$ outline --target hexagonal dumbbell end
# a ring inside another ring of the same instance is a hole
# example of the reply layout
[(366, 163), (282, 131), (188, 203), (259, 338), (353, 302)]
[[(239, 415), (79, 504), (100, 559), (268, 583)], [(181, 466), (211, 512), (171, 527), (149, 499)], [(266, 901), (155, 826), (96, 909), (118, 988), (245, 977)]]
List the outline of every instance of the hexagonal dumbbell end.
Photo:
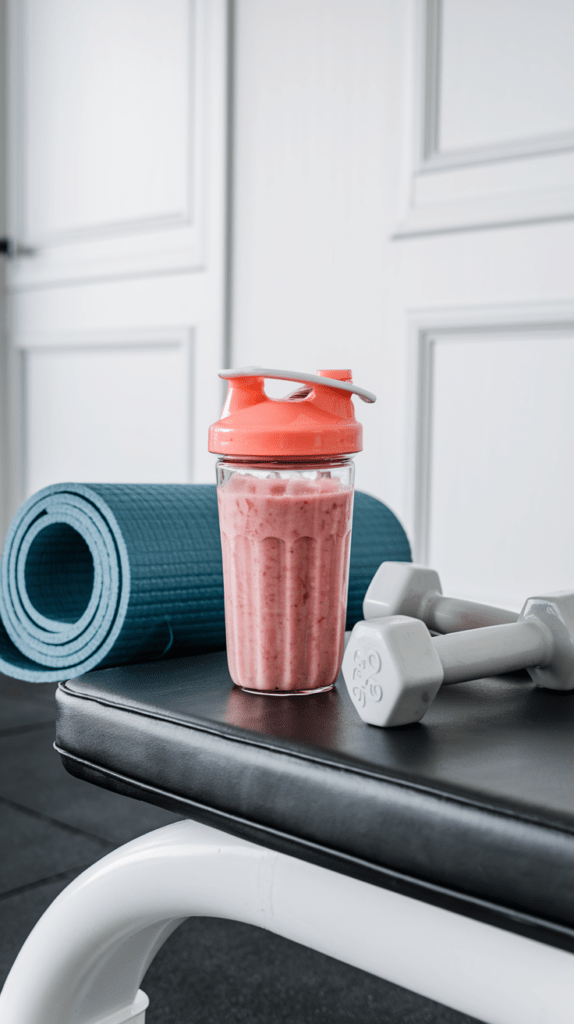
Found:
[(546, 655), (539, 664), (527, 666), (527, 670), (533, 681), (539, 686), (549, 689), (569, 691), (574, 689), (574, 592), (564, 591), (530, 598), (526, 602), (518, 618), (519, 623), (533, 621), (546, 631), (549, 638)]
[(408, 562), (383, 562), (375, 574), (367, 590), (363, 604), (363, 612), (365, 619), (401, 615), (424, 619), (425, 606), (432, 597), (442, 594), (440, 580), (437, 572), (427, 567)]
[(399, 615), (361, 621), (355, 625), (346, 648), (342, 664), (343, 675), (351, 699), (363, 721), (376, 726), (390, 727), (418, 722), (428, 709), (440, 687), (444, 675), (442, 665), (427, 628), (421, 621), (405, 616)]
[(441, 633), (448, 633), (485, 627), (490, 625), (514, 623), (517, 618), (516, 612), (459, 598), (453, 598), (443, 595), (438, 574), (430, 568), (412, 563), (386, 561), (380, 565), (369, 586), (363, 602), (363, 613), (366, 620), (387, 615), (406, 615), (421, 619), (429, 629)]

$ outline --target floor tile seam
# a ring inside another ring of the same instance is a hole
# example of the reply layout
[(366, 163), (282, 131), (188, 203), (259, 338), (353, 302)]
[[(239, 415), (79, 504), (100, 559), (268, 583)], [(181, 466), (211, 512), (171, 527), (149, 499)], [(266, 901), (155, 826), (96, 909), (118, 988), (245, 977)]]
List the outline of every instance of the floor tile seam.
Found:
[(3, 804), (30, 816), (61, 828), (65, 831), (73, 834), (88, 838), (110, 848), (114, 848), (114, 842), (110, 840), (84, 829), (79, 828), (61, 820), (36, 810), (4, 796), (0, 794), (0, 804)]
[(57, 882), (66, 880), (68, 877), (73, 878), (89, 868), (94, 862), (90, 861), (43, 878), (35, 880), (5, 892), (0, 892), (0, 902), (4, 901), (13, 897), (26, 894), (28, 892)]
[(0, 730), (0, 741), (5, 738), (8, 738), (14, 735), (21, 735), (33, 731), (39, 731), (43, 729), (55, 728), (56, 719), (55, 718), (46, 722), (31, 723), (26, 725), (15, 726)]
[[(277, 743), (258, 740), (256, 737), (235, 735), (223, 728), (199, 720), (186, 721), (174, 715), (160, 715), (151, 708), (137, 708), (89, 694), (80, 694), (66, 688), (66, 681), (60, 684), (63, 691), (72, 694), (76, 698), (159, 722), (168, 722), (191, 732), (195, 731), (214, 736), (228, 742), (268, 750), (277, 755), (319, 765), (342, 773), (361, 776), (393, 786), (422, 793), (445, 802), (492, 814), (498, 817), (549, 830), (572, 838), (574, 834), (574, 825), (553, 821), (533, 812), (518, 811), (514, 808), (478, 797), (467, 796), (456, 791), (442, 790), (438, 786), (416, 780), (394, 776), (385, 771), (377, 772), (359, 765), (337, 760), (324, 751), (322, 756), (315, 756), (309, 751), (286, 748)], [(59, 746), (57, 737), (53, 747), (60, 755), (69, 753)]]

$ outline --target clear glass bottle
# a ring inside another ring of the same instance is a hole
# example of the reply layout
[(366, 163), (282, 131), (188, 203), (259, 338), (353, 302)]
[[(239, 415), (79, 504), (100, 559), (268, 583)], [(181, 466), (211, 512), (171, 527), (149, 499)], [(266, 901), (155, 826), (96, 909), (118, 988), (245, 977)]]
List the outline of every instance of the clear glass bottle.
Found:
[(244, 690), (279, 695), (289, 693), (307, 694), (329, 690), (337, 678), (343, 653), (352, 522), (354, 467), (351, 457), (325, 457), (313, 460), (227, 458), (220, 459), (217, 466), (218, 500), (222, 542), (228, 663), (232, 680)]
[[(310, 374), (251, 367), (219, 373), (228, 383), (228, 392), (221, 418), (210, 429), (209, 450), (221, 455), (217, 467), (218, 502), (222, 542), (228, 665), (233, 682), (248, 692), (279, 695), (315, 693), (330, 689), (337, 678), (343, 654), (354, 488), (353, 453), (362, 450), (362, 427), (354, 416), (353, 394), (373, 403), (375, 396), (353, 384), (351, 370), (325, 370)], [(272, 399), (265, 393), (264, 382), (267, 377), (296, 381), (305, 385), (283, 399)]]

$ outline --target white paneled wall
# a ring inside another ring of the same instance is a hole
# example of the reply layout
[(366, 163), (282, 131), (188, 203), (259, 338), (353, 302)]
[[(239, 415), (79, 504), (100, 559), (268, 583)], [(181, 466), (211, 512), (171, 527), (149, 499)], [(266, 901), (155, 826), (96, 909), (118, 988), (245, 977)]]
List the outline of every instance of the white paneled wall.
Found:
[(356, 380), (379, 394), (376, 407), (357, 410), (365, 425), (365, 451), (358, 459), (358, 486), (386, 500), (404, 520), (417, 556), (435, 563), (451, 589), (470, 596), (519, 606), (527, 593), (574, 583), (574, 554), (569, 521), (574, 492), (568, 472), (574, 434), (569, 396), (574, 375), (574, 99), (570, 43), (574, 29), (574, 6), (566, 0), (242, 0), (237, 6), (233, 283), (234, 362), (298, 367), (351, 366)]
[(236, 11), (236, 69), (234, 149), (233, 356), (235, 365), (255, 363), (311, 370), (324, 367), (352, 367), (356, 383), (374, 389), (380, 397), (378, 405), (356, 409), (365, 426), (365, 453), (357, 458), (358, 487), (385, 494), (391, 486), (388, 455), (393, 428), (394, 349), (386, 349), (384, 333), (386, 306), (391, 285), (386, 239), (391, 227), (388, 193), (389, 174), (397, 173), (393, 162), (393, 123), (398, 113), (386, 82), (400, 75), (401, 56), (389, 27), (401, 6), (374, 0), (241, 0)]
[[(10, 473), (10, 442), (9, 437), (10, 415), (10, 390), (8, 380), (9, 371), (6, 297), (5, 272), (4, 259), (0, 264), (0, 545), (7, 529), (10, 513), (10, 500), (8, 484)], [(6, 151), (7, 122), (6, 113), (6, 74), (0, 70), (0, 235), (7, 236), (6, 179), (7, 156)], [(6, 37), (6, 9), (4, 4), (0, 4), (0, 40)]]
[(501, 604), (519, 608), (530, 590), (567, 589), (573, 585), (574, 537), (571, 529), (572, 491), (567, 455), (574, 433), (574, 406), (571, 395), (574, 372), (574, 308), (555, 320), (500, 324), (481, 317), (464, 325), (436, 328), (420, 336), (419, 466), (416, 479), (420, 554), (427, 563), (440, 566), (445, 592), (488, 599), (495, 579)]
[(411, 15), (407, 31), (410, 39), (412, 70), (406, 119), (412, 122), (404, 178), (406, 211), (395, 232), (400, 237), (467, 228), (536, 222), (574, 216), (574, 73), (568, 45), (574, 31), (574, 6), (567, 0), (474, 0), (405, 0), (401, 8)]
[(56, 480), (105, 480), (109, 482), (188, 482), (192, 471), (191, 459), (193, 384), (193, 344), (185, 331), (169, 340), (103, 338), (69, 348), (40, 348), (27, 350), (25, 360), (25, 419), (28, 449), (26, 491), (31, 493)]
[(574, 65), (571, 46), (574, 27), (574, 7), (569, 0), (462, 0), (442, 0), (440, 7), (440, 85), (438, 98), (437, 150), (442, 153), (495, 145), (506, 146), (512, 143), (571, 133), (573, 129), (572, 97), (574, 90)]
[[(231, 294), (232, 363), (308, 369), (351, 366), (356, 381), (379, 394), (377, 405), (356, 410), (365, 426), (365, 450), (357, 459), (357, 485), (389, 502), (405, 523), (417, 556), (434, 561), (451, 587), (468, 595), (519, 605), (524, 592), (574, 581), (568, 514), (574, 495), (567, 472), (574, 435), (568, 398), (574, 367), (574, 73), (570, 52), (574, 15), (571, 0), (238, 0), (234, 5)], [(12, 234), (35, 252), (14, 262), (10, 271), (13, 385), (20, 435), (11, 442), (12, 500), (55, 476), (106, 476), (111, 479), (211, 479), (214, 462), (206, 452), (206, 430), (221, 406), (216, 370), (228, 358), (224, 344), (226, 7), (224, 0), (23, 0), (15, 3), (12, 175)]]
[(214, 479), (214, 459), (207, 451), (207, 427), (219, 414), (222, 388), (216, 372), (225, 360), (225, 269), (228, 28), (226, 0), (14, 0), (10, 4), (10, 235), (26, 252), (9, 262), (11, 388), (14, 426), (7, 503), (9, 512), (38, 487), (64, 480), (166, 482)]
[(122, 225), (142, 225), (152, 220), (182, 219), (187, 212), (189, 191), (188, 152), (194, 99), (189, 58), (195, 32), (195, 4), (181, 0), (135, 0), (98, 0), (97, 11), (89, 0), (26, 0), (23, 46), (33, 73), (29, 76), (24, 96), (28, 179), (23, 198), (25, 230), (37, 242), (74, 232), (101, 231)]

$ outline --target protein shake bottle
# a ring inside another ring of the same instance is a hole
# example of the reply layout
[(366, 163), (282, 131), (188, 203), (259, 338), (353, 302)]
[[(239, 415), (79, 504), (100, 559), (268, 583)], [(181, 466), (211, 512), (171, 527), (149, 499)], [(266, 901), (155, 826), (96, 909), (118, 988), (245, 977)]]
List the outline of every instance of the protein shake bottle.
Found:
[[(375, 396), (352, 383), (350, 370), (324, 370), (315, 375), (255, 367), (221, 371), (220, 376), (228, 381), (228, 393), (221, 419), (210, 428), (209, 450), (222, 456), (217, 465), (218, 498), (223, 557), (226, 633), (229, 670), (234, 683), (249, 692), (277, 695), (317, 693), (331, 688), (337, 677), (343, 654), (353, 502), (354, 466), (350, 455), (362, 449), (362, 428), (355, 418), (352, 394), (374, 403)], [(297, 381), (304, 386), (279, 401), (268, 397), (264, 388), (265, 377)]]

